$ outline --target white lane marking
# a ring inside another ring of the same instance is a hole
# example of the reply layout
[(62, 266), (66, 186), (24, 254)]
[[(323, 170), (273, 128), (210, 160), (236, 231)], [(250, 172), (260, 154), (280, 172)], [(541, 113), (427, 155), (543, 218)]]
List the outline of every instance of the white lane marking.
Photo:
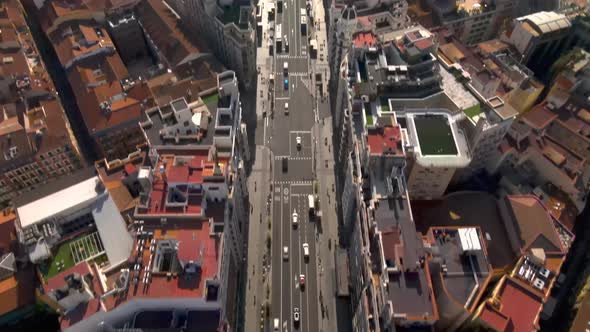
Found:
[[(281, 241), (280, 240), (279, 247), (280, 251), (282, 251), (283, 240), (282, 223), (279, 221), (279, 225), (278, 229), (280, 233), (280, 237)], [(280, 276), (279, 280), (282, 285), (283, 275), (283, 260), (281, 256), (280, 261)], [(281, 300), (280, 309), (280, 315), (279, 315), (281, 322), (283, 319), (283, 301)], [(279, 219), (282, 219), (283, 213), (283, 205), (285, 204), (281, 204), (281, 214)], [(280, 298), (282, 299), (283, 297), (283, 287), (281, 286), (280, 294)], [(281, 252), (277, 253), (282, 256)]]

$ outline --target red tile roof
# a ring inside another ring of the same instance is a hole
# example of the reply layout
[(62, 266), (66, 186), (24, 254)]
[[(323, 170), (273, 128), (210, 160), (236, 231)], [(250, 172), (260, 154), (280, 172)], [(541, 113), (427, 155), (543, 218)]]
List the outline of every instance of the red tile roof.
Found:
[(97, 273), (95, 272), (87, 262), (82, 262), (66, 270), (47, 280), (46, 281), (44, 287), (46, 293), (62, 287), (66, 285), (65, 276), (75, 273), (79, 274), (82, 278), (89, 273), (93, 275), (92, 283), (88, 285), (90, 290), (94, 292), (95, 297), (85, 304), (84, 303), (79, 305), (73, 310), (69, 312), (61, 318), (60, 322), (62, 330), (102, 310), (99, 299), (103, 292)]
[[(127, 70), (118, 54), (114, 53), (110, 55), (98, 55), (76, 65), (69, 71), (68, 78), (85, 123), (91, 134), (95, 132), (111, 128), (134, 120), (139, 121), (143, 113), (142, 104), (146, 100), (145, 107), (150, 107), (152, 102), (151, 94), (145, 82), (139, 81), (125, 92), (120, 81), (129, 77)], [(100, 102), (111, 102), (111, 111), (107, 114), (100, 109)]]
[(480, 320), (481, 319), (498, 331), (503, 332), (507, 331), (508, 325), (510, 321), (509, 317), (508, 317), (500, 312), (490, 304), (486, 302), (482, 310), (479, 315)]
[(353, 38), (355, 45), (355, 46), (360, 48), (363, 47), (371, 47), (375, 45), (376, 40), (376, 36), (371, 32), (362, 32), (360, 33), (359, 33), (355, 36)]
[(510, 319), (510, 331), (517, 332), (529, 332), (537, 330), (538, 316), (543, 304), (541, 298), (535, 295), (517, 282), (508, 277), (506, 278), (503, 286), (498, 296), (500, 300), (500, 312)]
[(510, 206), (518, 234), (515, 234), (520, 238), (523, 251), (531, 245), (541, 236), (550, 243), (545, 243), (543, 250), (553, 252), (562, 252), (563, 250), (559, 235), (556, 231), (552, 217), (545, 207), (535, 195), (512, 195), (506, 197), (506, 201)]
[[(146, 212), (141, 209), (138, 210), (138, 215), (145, 214), (188, 214), (203, 215), (202, 207), (203, 191), (191, 191), (187, 186), (208, 183), (223, 183), (226, 165), (226, 161), (220, 159), (218, 163), (221, 173), (219, 176), (214, 174), (215, 163), (209, 159), (209, 150), (197, 150), (188, 155), (172, 155), (162, 154), (155, 168), (152, 189), (149, 196), (149, 207)], [(187, 202), (186, 206), (166, 206), (167, 198), (169, 191), (175, 188), (186, 196)], [(164, 166), (164, 175), (159, 171)]]
[(559, 116), (547, 108), (546, 108), (546, 101), (533, 107), (534, 108), (523, 116), (523, 120), (530, 126), (536, 129), (542, 129), (546, 127), (554, 120)]
[[(159, 223), (151, 223), (146, 221), (144, 225), (144, 231), (153, 231), (155, 241), (167, 239), (180, 241), (177, 253), (177, 257), (184, 262), (201, 260), (201, 272), (193, 276), (188, 275), (168, 277), (165, 273), (152, 273), (150, 281), (145, 285), (144, 281), (144, 274), (143, 269), (139, 271), (139, 284), (130, 283), (128, 294), (105, 299), (105, 305), (109, 310), (118, 305), (134, 298), (185, 297), (202, 297), (206, 294), (206, 279), (216, 279), (222, 250), (219, 238), (210, 235), (210, 225), (208, 221), (196, 220), (185, 220), (176, 222), (170, 222), (164, 226)], [(150, 244), (146, 244), (141, 251), (142, 266), (148, 266), (151, 253), (149, 249)], [(118, 277), (119, 271), (108, 276), (108, 286)], [(200, 253), (201, 245), (203, 249), (202, 257)], [(131, 257), (136, 255), (135, 249)], [(138, 246), (136, 241), (134, 248)]]
[(16, 231), (15, 224), (16, 214), (12, 211), (7, 210), (9, 209), (1, 210), (0, 208), (0, 255), (5, 252), (13, 251), (13, 250), (17, 244)]
[(396, 125), (397, 126), (390, 126), (382, 127), (375, 129), (369, 129), (367, 136), (368, 143), (370, 150), (371, 154), (382, 155), (382, 154), (395, 155), (402, 155), (403, 151), (401, 145), (401, 140), (402, 140), (400, 127)]
[(427, 38), (419, 40), (418, 41), (414, 43), (416, 47), (421, 50), (425, 50), (433, 46), (434, 45), (431, 39), (430, 38)]

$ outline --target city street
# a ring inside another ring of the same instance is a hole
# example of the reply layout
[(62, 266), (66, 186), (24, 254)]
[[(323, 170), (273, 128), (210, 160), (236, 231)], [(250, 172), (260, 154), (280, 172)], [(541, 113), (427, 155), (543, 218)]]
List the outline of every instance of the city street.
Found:
[[(334, 256), (330, 246), (337, 243), (337, 224), (335, 200), (332, 190), (334, 181), (331, 151), (318, 142), (331, 141), (331, 125), (320, 124), (320, 118), (329, 117), (329, 107), (321, 95), (326, 95), (327, 63), (324, 54), (325, 34), (322, 30), (321, 51), (322, 62), (309, 57), (309, 38), (318, 38), (317, 30), (308, 25), (306, 30), (301, 28), (302, 15), (309, 19), (306, 5), (320, 17), (324, 16), (321, 1), (289, 0), (283, 2), (282, 11), (277, 8), (274, 20), (274, 43), (261, 42), (257, 54), (258, 70), (256, 144), (257, 155), (249, 186), (253, 195), (249, 241), (248, 267), (251, 284), (246, 300), (254, 305), (247, 307), (245, 326), (248, 330), (273, 331), (275, 318), (279, 323), (279, 331), (332, 331), (338, 328), (335, 297)], [(271, 34), (266, 8), (278, 3), (265, 1), (261, 3), (262, 10), (263, 37)], [(265, 264), (266, 251), (262, 249), (267, 227), (271, 231), (270, 265)], [(309, 208), (309, 194), (322, 205), (322, 218), (316, 218)], [(269, 312), (264, 311), (265, 294), (270, 289)], [(309, 258), (304, 257), (304, 244), (308, 246)], [(294, 321), (294, 311), (299, 313), (299, 324)], [(274, 51), (270, 53), (268, 45), (273, 45)], [(323, 73), (317, 82), (316, 73)], [(292, 221), (296, 213), (297, 225)], [(315, 160), (319, 157), (322, 161), (321, 165)], [(270, 279), (266, 276), (269, 267)], [(325, 166), (329, 158), (329, 168)], [(300, 280), (302, 274), (305, 282)]]
[[(301, 11), (306, 5), (304, 0), (288, 0), (284, 2), (282, 13), (276, 15), (276, 24), (282, 25), (282, 49), (276, 48), (274, 65), (275, 85), (275, 99), (271, 134), (269, 138), (270, 146), (273, 155), (272, 180), (273, 185), (272, 200), (272, 260), (271, 269), (272, 281), (270, 323), (278, 318), (281, 331), (298, 329), (302, 331), (319, 331), (319, 311), (316, 246), (316, 224), (310, 219), (308, 196), (313, 193), (313, 143), (312, 130), (314, 123), (313, 101), (309, 63), (307, 56), (307, 33), (301, 33)], [(303, 243), (309, 246), (309, 260), (303, 257)], [(294, 317), (295, 309), (300, 313), (300, 323), (296, 324)], [(293, 225), (293, 214), (297, 213), (297, 225)], [(305, 280), (303, 284), (300, 280), (301, 274)]]

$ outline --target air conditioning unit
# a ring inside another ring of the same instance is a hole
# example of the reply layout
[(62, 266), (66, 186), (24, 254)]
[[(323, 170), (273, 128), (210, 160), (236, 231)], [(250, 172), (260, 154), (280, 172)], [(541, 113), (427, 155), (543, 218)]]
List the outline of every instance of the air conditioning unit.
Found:
[(539, 290), (541, 290), (542, 291), (545, 285), (545, 282), (538, 278), (536, 278), (533, 282), (533, 286)]

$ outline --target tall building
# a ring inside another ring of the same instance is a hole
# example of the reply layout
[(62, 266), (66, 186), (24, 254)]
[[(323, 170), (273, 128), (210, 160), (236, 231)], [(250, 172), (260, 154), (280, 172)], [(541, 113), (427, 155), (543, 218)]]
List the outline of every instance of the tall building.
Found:
[(570, 34), (572, 25), (569, 19), (565, 15), (554, 12), (539, 12), (522, 17), (516, 18), (511, 29), (504, 38), (509, 43), (517, 49), (521, 57), (520, 62), (524, 64), (540, 77), (545, 77), (547, 70), (566, 49), (568, 38)]
[(53, 83), (38, 52), (37, 47), (27, 26), (19, 1), (9, 1), (0, 6), (0, 15), (6, 19), (2, 26), (1, 56), (3, 60), (0, 93), (0, 206), (23, 193), (41, 186), (62, 175), (67, 175), (80, 168), (84, 163), (81, 158), (79, 148), (54, 87)]
[(42, 278), (40, 300), (58, 312), (62, 329), (77, 331), (94, 331), (106, 326), (120, 328), (123, 321), (140, 329), (148, 324), (140, 318), (143, 312), (166, 312), (159, 324), (172, 331), (199, 328), (206, 330), (234, 330), (239, 322), (239, 288), (243, 280), (244, 245), (248, 220), (248, 196), (244, 163), (249, 154), (246, 144), (247, 134), (243, 125), (237, 78), (234, 72), (227, 71), (218, 75), (216, 89), (190, 103), (184, 98), (175, 98), (168, 104), (145, 110), (141, 130), (151, 146), (145, 144), (123, 158), (111, 161), (101, 160), (95, 163), (95, 172), (80, 172), (17, 201), (18, 237), (30, 261), (37, 264), (38, 273)]
[(399, 118), (403, 117), (409, 142), (407, 141), (409, 162), (408, 169), (408, 191), (413, 199), (437, 199), (443, 196), (457, 169), (466, 168), (471, 163), (470, 153), (467, 143), (467, 139), (447, 110), (434, 110), (422, 111), (413, 110), (402, 114), (395, 114)]
[(515, 12), (515, 3), (507, 0), (479, 1), (446, 1), (428, 0), (428, 6), (433, 12), (436, 24), (448, 29), (455, 36), (468, 45), (475, 44), (496, 37), (499, 31), (514, 18)]
[[(329, 16), (330, 24), (328, 24), (329, 62), (331, 68), (331, 84), (336, 85), (338, 81), (339, 66), (341, 65), (348, 50), (356, 44), (356, 47), (366, 46), (367, 47), (375, 46), (377, 36), (386, 36), (394, 34), (398, 30), (406, 28), (410, 23), (407, 13), (407, 3), (403, 1), (395, 4), (390, 7), (379, 7), (379, 4), (371, 4), (377, 7), (366, 7), (365, 10), (359, 9), (353, 5), (346, 5), (339, 3), (334, 4), (329, 10)], [(386, 40), (392, 40), (389, 36)], [(334, 89), (338, 88), (334, 85)]]
[(215, 54), (225, 66), (236, 72), (239, 80), (247, 87), (252, 84), (256, 70), (256, 38), (254, 8), (252, 4), (248, 2), (244, 3), (239, 1), (226, 1), (218, 2), (207, 0), (191, 0), (187, 1), (169, 0), (165, 2), (166, 6), (173, 10), (173, 14), (180, 20), (184, 26), (192, 31), (191, 35), (196, 39), (205, 39)]
[(115, 159), (125, 156), (145, 141), (137, 124), (144, 108), (149, 107), (153, 101), (145, 81), (132, 78), (120, 57), (105, 27), (105, 7), (94, 8), (83, 3), (44, 2), (35, 14), (40, 20), (41, 26), (54, 48), (56, 54), (65, 71), (87, 131), (94, 142), (94, 148), (100, 158)]

